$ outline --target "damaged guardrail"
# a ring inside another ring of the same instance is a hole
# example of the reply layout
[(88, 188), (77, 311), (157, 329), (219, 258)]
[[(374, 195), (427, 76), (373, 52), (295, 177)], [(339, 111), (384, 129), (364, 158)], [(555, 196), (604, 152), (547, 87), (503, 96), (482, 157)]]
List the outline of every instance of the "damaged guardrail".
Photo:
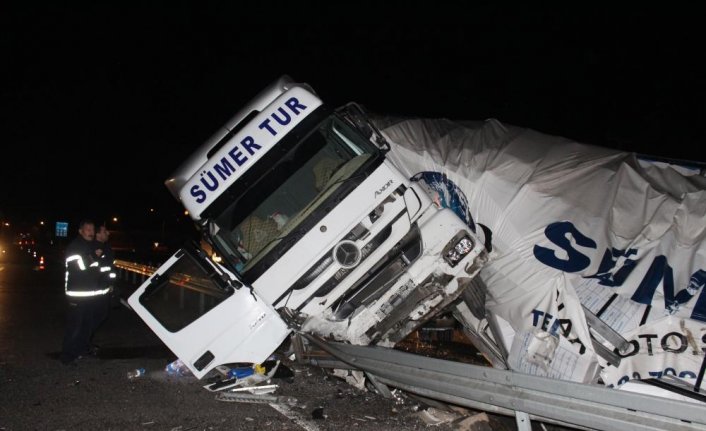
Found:
[(421, 356), (382, 347), (358, 346), (335, 342), (326, 342), (317, 337), (302, 333), (306, 339), (351, 368), (363, 371), (374, 378), (370, 382), (394, 387), (423, 396), (471, 408), (513, 415), (517, 412), (524, 412), (541, 421), (604, 430), (706, 430), (706, 405), (679, 401), (602, 387), (502, 370)]

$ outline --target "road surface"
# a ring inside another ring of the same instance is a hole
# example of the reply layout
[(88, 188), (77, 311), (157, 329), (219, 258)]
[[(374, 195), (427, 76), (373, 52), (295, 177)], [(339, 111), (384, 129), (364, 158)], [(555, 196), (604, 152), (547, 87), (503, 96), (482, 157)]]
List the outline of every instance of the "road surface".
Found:
[[(385, 399), (373, 391), (359, 389), (319, 368), (301, 366), (292, 368), (293, 376), (272, 379), (271, 383), (279, 385), (274, 395), (289, 396), (298, 399), (294, 405), (275, 405), (216, 401), (216, 394), (203, 388), (201, 382), (192, 377), (175, 378), (166, 375), (163, 368), (176, 358), (139, 318), (134, 312), (118, 304), (112, 308), (109, 318), (99, 330), (94, 341), (101, 349), (98, 357), (82, 358), (76, 367), (62, 365), (58, 360), (64, 328), (65, 304), (63, 289), (64, 268), (59, 259), (49, 259), (44, 270), (38, 268), (37, 258), (16, 246), (8, 246), (0, 258), (0, 430), (263, 430), (386, 430), (461, 429), (460, 420), (435, 427), (430, 426), (421, 418), (421, 412), (429, 406), (403, 395), (396, 399)], [(473, 429), (515, 430), (513, 418), (491, 415), (486, 427)], [(141, 366), (148, 371), (144, 377), (129, 381), (125, 374)], [(541, 426), (533, 422), (533, 429), (542, 430)]]

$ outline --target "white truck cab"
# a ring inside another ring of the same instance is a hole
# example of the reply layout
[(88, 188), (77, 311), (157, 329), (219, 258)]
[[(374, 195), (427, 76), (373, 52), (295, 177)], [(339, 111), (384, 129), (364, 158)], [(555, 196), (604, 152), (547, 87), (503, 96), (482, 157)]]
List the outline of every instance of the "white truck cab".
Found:
[(424, 183), (406, 178), (386, 157), (389, 146), (358, 105), (352, 103), (336, 109), (327, 108), (308, 85), (299, 84), (284, 76), (260, 93), (182, 165), (165, 183), (174, 196), (179, 199), (202, 232), (202, 245), (188, 245), (178, 251), (135, 291), (127, 302), (199, 379), (218, 365), (233, 363), (259, 363), (267, 359), (295, 329), (355, 344), (393, 345), (456, 300), (487, 260), (485, 248), (466, 223), (451, 210), (435, 204)]

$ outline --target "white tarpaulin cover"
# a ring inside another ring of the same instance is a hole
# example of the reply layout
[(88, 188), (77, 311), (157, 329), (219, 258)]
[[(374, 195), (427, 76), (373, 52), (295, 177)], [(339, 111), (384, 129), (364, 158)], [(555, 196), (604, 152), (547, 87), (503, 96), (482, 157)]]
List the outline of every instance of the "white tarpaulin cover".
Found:
[[(648, 378), (668, 374), (695, 379), (702, 364), (706, 342), (706, 241), (706, 178), (693, 169), (641, 159), (632, 153), (588, 145), (491, 120), (476, 123), (445, 120), (379, 118), (375, 121), (392, 145), (390, 155), (409, 176), (443, 183), (447, 188), (440, 198), (466, 217), (469, 224), (493, 246), (490, 261), (480, 274), (488, 289), (486, 308), (512, 325), (511, 340), (507, 340), (512, 368), (532, 373), (586, 382), (593, 377), (590, 365), (600, 365), (602, 381), (609, 386), (618, 386), (632, 378)], [(618, 367), (608, 364), (594, 353), (582, 304), (630, 341), (632, 347), (625, 352)]]

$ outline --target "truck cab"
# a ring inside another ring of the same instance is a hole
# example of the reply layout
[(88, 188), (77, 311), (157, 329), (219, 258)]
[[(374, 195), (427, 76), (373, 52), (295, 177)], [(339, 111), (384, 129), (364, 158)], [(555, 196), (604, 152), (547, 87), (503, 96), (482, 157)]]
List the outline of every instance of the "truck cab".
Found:
[(141, 285), (128, 300), (131, 307), (199, 379), (219, 364), (264, 362), (295, 329), (354, 344), (393, 345), (455, 301), (488, 259), (484, 245), (457, 213), (440, 205), (424, 182), (407, 179), (386, 156), (390, 146), (355, 102), (333, 109), (324, 104), (310, 87), (283, 76), (255, 97), (173, 173), (164, 184), (183, 205), (201, 232), (201, 244), (186, 244)]

